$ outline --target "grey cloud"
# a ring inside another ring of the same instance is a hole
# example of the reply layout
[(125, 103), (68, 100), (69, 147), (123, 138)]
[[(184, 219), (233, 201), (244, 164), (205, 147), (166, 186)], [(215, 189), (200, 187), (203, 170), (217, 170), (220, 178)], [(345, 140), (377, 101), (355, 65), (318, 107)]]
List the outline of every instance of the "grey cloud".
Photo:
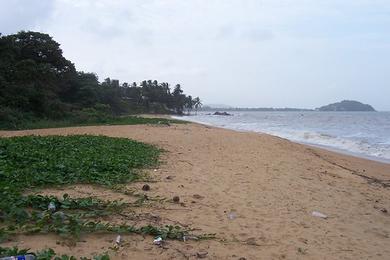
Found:
[(50, 0), (30, 0), (32, 1), (14, 0), (10, 1), (4, 0), (0, 0), (0, 33), (7, 34), (14, 33), (21, 30), (33, 30), (36, 25), (50, 17), (53, 11), (54, 7), (54, 1)]
[(104, 23), (98, 19), (93, 19), (89, 18), (82, 23), (80, 27), (83, 31), (94, 37), (99, 38), (103, 38), (107, 40), (111, 40), (115, 38), (119, 37), (125, 32), (122, 27), (117, 26), (117, 24)]
[[(140, 81), (146, 78), (155, 78), (173, 83), (182, 83), (187, 93), (201, 96), (205, 103), (227, 103), (234, 106), (304, 106), (311, 107), (325, 103), (331, 98), (344, 99), (351, 89), (377, 108), (390, 110), (388, 99), (390, 95), (390, 75), (386, 69), (390, 67), (390, 15), (390, 2), (386, 0), (326, 0), (321, 1), (299, 0), (210, 0), (206, 1), (196, 0), (47, 0), (0, 0), (0, 32), (12, 33), (22, 29), (41, 29), (51, 34), (61, 45), (67, 58), (75, 62), (79, 69), (98, 72), (101, 79), (108, 77), (129, 81)], [(312, 93), (309, 100), (301, 93)], [(329, 86), (337, 86), (337, 91)]]

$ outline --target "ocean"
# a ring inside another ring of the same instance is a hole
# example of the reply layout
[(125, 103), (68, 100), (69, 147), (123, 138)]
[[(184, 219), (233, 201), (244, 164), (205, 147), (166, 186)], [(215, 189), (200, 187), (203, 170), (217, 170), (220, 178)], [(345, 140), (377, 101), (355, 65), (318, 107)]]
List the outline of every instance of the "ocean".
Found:
[(195, 115), (180, 117), (180, 119), (241, 131), (249, 131), (269, 134), (281, 137), (293, 141), (311, 145), (318, 146), (374, 160), (390, 163), (390, 112), (316, 112), (312, 111), (304, 112), (264, 112), (252, 111), (248, 112), (236, 111), (228, 111), (233, 116), (222, 116), (212, 115), (213, 111), (202, 111)]

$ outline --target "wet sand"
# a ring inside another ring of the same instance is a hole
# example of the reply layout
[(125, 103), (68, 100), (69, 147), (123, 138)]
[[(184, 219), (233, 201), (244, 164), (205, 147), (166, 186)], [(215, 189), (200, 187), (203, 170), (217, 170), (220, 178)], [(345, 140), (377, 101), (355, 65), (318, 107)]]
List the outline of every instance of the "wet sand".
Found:
[[(167, 126), (110, 126), (80, 127), (19, 131), (0, 131), (0, 136), (9, 136), (33, 134), (46, 135), (89, 134), (130, 138), (157, 145), (165, 150), (162, 157), (162, 162), (158, 169), (148, 171), (153, 181), (148, 182), (152, 189), (147, 193), (149, 197), (159, 196), (165, 198), (179, 196), (183, 205), (166, 202), (151, 204), (112, 221), (129, 223), (176, 224), (195, 228), (194, 233), (215, 233), (217, 238), (204, 241), (169, 241), (163, 248), (153, 245), (153, 236), (123, 235), (123, 243), (117, 252), (110, 251), (117, 235), (101, 234), (85, 235), (74, 245), (65, 244), (57, 235), (18, 236), (1, 246), (16, 246), (37, 249), (51, 247), (61, 253), (87, 256), (107, 250), (111, 253), (112, 259), (196, 259), (199, 252), (207, 252), (206, 258), (213, 259), (390, 259), (390, 213), (385, 211), (390, 209), (390, 165), (336, 153), (300, 144), (265, 134), (245, 133), (195, 124)], [(122, 199), (126, 201), (135, 199), (100, 187), (75, 185), (59, 190), (47, 190), (43, 193), (59, 195), (67, 193), (73, 196), (95, 196), (105, 199)], [(327, 220), (312, 216), (313, 210), (328, 215)], [(129, 189), (140, 191), (143, 183), (128, 184)]]

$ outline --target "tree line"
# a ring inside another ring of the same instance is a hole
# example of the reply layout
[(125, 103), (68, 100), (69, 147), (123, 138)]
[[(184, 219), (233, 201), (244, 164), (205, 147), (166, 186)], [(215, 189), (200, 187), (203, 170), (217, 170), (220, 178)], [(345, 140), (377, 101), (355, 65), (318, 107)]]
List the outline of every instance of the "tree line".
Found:
[(103, 82), (99, 82), (97, 74), (77, 71), (74, 64), (65, 58), (59, 44), (50, 35), (38, 32), (22, 31), (15, 34), (0, 36), (0, 121), (33, 120), (37, 118), (45, 118), (57, 120), (70, 117), (76, 117), (87, 118), (94, 115), (107, 115), (116, 116), (125, 114), (144, 113), (169, 113), (182, 114), (201, 107), (201, 102), (199, 98), (184, 94), (180, 84), (175, 85), (172, 90), (169, 83), (152, 80), (146, 80), (139, 83), (134, 82), (130, 84), (125, 82), (120, 84), (119, 80), (107, 78)]

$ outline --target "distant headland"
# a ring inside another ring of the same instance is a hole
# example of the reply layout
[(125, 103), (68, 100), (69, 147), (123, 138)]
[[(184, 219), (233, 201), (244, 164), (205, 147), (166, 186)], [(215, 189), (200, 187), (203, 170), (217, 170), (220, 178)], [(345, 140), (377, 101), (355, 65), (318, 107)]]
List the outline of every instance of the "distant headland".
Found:
[(295, 108), (282, 108), (262, 107), (253, 108), (247, 107), (231, 107), (226, 105), (220, 106), (205, 105), (199, 110), (204, 111), (254, 111), (273, 112), (278, 112), (297, 111), (314, 111), (313, 109)]
[(297, 112), (312, 111), (342, 111), (346, 112), (351, 111), (376, 111), (371, 105), (365, 104), (358, 101), (348, 100), (343, 100), (343, 101), (319, 107), (315, 109), (295, 108), (287, 108), (289, 107), (284, 108), (262, 107), (252, 108), (238, 107), (234, 107), (227, 105), (205, 105), (200, 109), (206, 111), (259, 111), (272, 112), (272, 111), (279, 112), (277, 111), (284, 112), (293, 111)]
[(370, 105), (361, 103), (361, 102), (350, 100), (343, 100), (343, 101), (335, 103), (320, 107), (315, 110), (320, 111), (368, 111), (375, 112), (376, 110)]

